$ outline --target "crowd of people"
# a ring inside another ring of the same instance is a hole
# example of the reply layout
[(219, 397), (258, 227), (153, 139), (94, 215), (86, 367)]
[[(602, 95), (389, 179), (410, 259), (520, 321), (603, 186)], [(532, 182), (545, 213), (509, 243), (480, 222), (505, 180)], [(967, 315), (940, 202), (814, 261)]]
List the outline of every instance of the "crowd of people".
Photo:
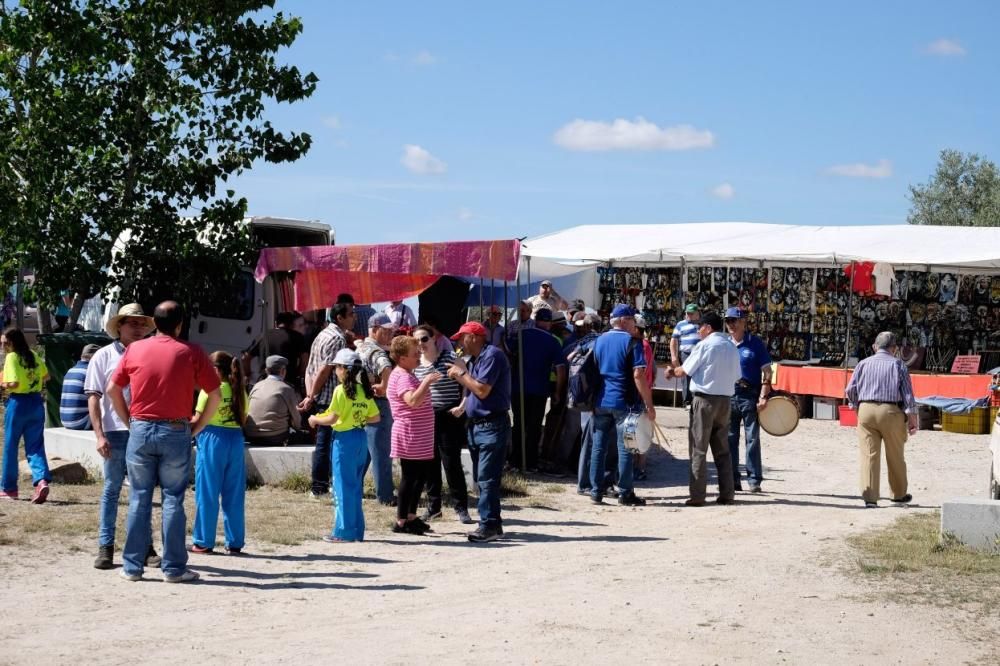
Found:
[[(278, 314), (273, 328), (239, 358), (219, 350), (210, 354), (180, 338), (185, 311), (172, 300), (159, 304), (150, 318), (138, 304), (125, 305), (106, 325), (112, 344), (86, 346), (79, 362), (66, 376), (60, 410), (66, 427), (92, 429), (104, 464), (95, 568), (112, 569), (118, 500), (127, 473), (130, 491), (121, 577), (139, 581), (146, 566), (160, 566), (168, 583), (195, 580), (199, 575), (187, 568), (188, 555), (215, 552), (220, 508), (225, 552), (241, 555), (246, 541), (244, 443), (261, 446), (312, 442), (311, 498), (334, 500), (333, 526), (325, 542), (355, 542), (364, 540), (363, 481), (370, 468), (377, 501), (396, 508), (395, 532), (424, 536), (448, 507), (460, 523), (473, 524), (461, 454), (467, 447), (478, 492), (478, 523), (467, 539), (487, 543), (503, 536), (499, 485), (505, 470), (560, 475), (575, 469), (578, 493), (601, 505), (609, 495), (625, 506), (644, 506), (634, 482), (645, 478), (645, 459), (631, 449), (626, 432), (631, 418), (654, 419), (655, 362), (642, 315), (625, 303), (613, 307), (606, 324), (580, 300), (566, 301), (544, 280), (537, 295), (518, 304), (516, 316), (506, 325), (499, 307), (483, 309), (484, 321), (467, 321), (450, 339), (397, 300), (380, 313), (343, 293), (328, 311), (328, 323), (308, 342), (303, 316), (294, 312)], [(771, 363), (766, 344), (746, 328), (746, 314), (738, 308), (703, 313), (692, 303), (672, 333), (666, 379), (680, 378), (689, 415), (689, 506), (704, 506), (707, 494), (707, 454), (710, 449), (718, 474), (717, 504), (731, 504), (742, 485), (738, 446), (744, 433), (746, 479), (751, 493), (762, 493), (763, 472), (758, 415), (771, 392)], [(905, 365), (893, 356), (895, 341), (888, 332), (876, 339), (876, 355), (858, 365), (846, 394), (858, 408), (862, 495), (868, 507), (878, 504), (880, 443), (885, 440), (893, 501), (908, 502), (903, 442), (914, 431), (916, 410)], [(34, 504), (46, 502), (51, 478), (44, 453), (42, 389), (47, 369), (18, 329), (3, 332), (3, 386), (11, 396), (6, 407), (1, 499), (17, 499), (17, 448), (22, 437), (32, 474)], [(187, 544), (184, 504), (195, 439), (195, 514), (191, 542)], [(151, 518), (153, 490), (159, 484), (162, 495), (162, 552), (154, 550)], [(397, 460), (402, 477), (395, 488), (392, 460)], [(361, 308), (371, 313), (359, 326)], [(261, 372), (251, 376), (255, 358)]]

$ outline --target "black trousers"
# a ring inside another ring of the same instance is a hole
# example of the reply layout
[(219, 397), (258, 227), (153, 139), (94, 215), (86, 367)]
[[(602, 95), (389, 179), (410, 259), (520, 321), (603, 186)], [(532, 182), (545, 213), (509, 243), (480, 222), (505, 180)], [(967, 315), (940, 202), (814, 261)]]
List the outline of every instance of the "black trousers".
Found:
[(446, 408), (435, 412), (434, 434), (435, 442), (435, 464), (427, 483), (428, 506), (432, 513), (438, 513), (442, 507), (442, 466), (448, 483), (453, 509), (468, 510), (468, 492), (461, 457), (461, 451), (467, 440), (466, 421), (465, 416), (453, 417)]
[[(511, 466), (519, 468), (538, 469), (538, 458), (545, 408), (548, 397), (544, 395), (523, 394), (524, 412), (521, 412), (520, 395), (514, 394), (511, 401), (514, 419), (512, 435), (512, 449), (507, 461)], [(522, 444), (521, 426), (522, 420), (524, 425), (526, 447)], [(526, 459), (522, 457), (522, 447), (525, 451)]]
[(440, 469), (440, 463), (433, 459), (429, 460), (416, 460), (400, 459), (401, 477), (398, 494), (397, 519), (404, 520), (411, 514), (415, 514), (417, 509), (419, 499), (424, 487), (428, 482), (432, 474), (432, 470), (436, 466)]

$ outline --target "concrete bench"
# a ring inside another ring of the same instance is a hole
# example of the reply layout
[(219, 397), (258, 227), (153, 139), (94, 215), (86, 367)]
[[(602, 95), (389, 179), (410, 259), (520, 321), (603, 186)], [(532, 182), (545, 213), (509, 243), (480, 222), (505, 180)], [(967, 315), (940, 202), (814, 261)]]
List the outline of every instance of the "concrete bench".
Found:
[(967, 546), (979, 550), (1000, 555), (1000, 501), (980, 498), (957, 498), (942, 503), (941, 522), (941, 535), (951, 535)]

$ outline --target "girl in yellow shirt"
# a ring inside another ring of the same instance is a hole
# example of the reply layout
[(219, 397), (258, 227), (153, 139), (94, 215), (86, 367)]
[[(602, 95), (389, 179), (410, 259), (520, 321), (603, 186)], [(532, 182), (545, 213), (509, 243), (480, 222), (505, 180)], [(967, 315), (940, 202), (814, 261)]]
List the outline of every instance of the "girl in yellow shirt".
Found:
[(49, 483), (51, 479), (44, 448), (44, 408), (41, 391), (48, 374), (44, 362), (28, 345), (23, 332), (11, 326), (2, 332), (0, 339), (5, 355), (2, 378), (2, 387), (9, 393), (4, 422), (4, 443), (2, 469), (2, 480), (0, 484), (0, 500), (16, 500), (18, 496), (18, 445), (23, 436), (26, 457), (31, 469), (34, 491), (31, 502), (37, 504), (44, 504), (49, 494)]

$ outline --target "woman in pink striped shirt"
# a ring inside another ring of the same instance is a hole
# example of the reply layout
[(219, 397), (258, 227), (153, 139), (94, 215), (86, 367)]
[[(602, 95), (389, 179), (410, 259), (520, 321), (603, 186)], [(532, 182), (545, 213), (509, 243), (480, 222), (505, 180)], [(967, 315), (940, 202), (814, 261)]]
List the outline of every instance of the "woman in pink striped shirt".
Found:
[(423, 534), (432, 528), (416, 516), (418, 501), (425, 484), (431, 477), (434, 463), (434, 413), (429, 390), (430, 385), (441, 379), (441, 374), (435, 371), (426, 375), (422, 381), (418, 380), (412, 371), (420, 364), (419, 343), (412, 336), (397, 336), (391, 342), (390, 353), (397, 365), (390, 375), (386, 391), (393, 419), (391, 439), (391, 457), (399, 459), (402, 474), (400, 482), (396, 524), (392, 531), (399, 533)]

